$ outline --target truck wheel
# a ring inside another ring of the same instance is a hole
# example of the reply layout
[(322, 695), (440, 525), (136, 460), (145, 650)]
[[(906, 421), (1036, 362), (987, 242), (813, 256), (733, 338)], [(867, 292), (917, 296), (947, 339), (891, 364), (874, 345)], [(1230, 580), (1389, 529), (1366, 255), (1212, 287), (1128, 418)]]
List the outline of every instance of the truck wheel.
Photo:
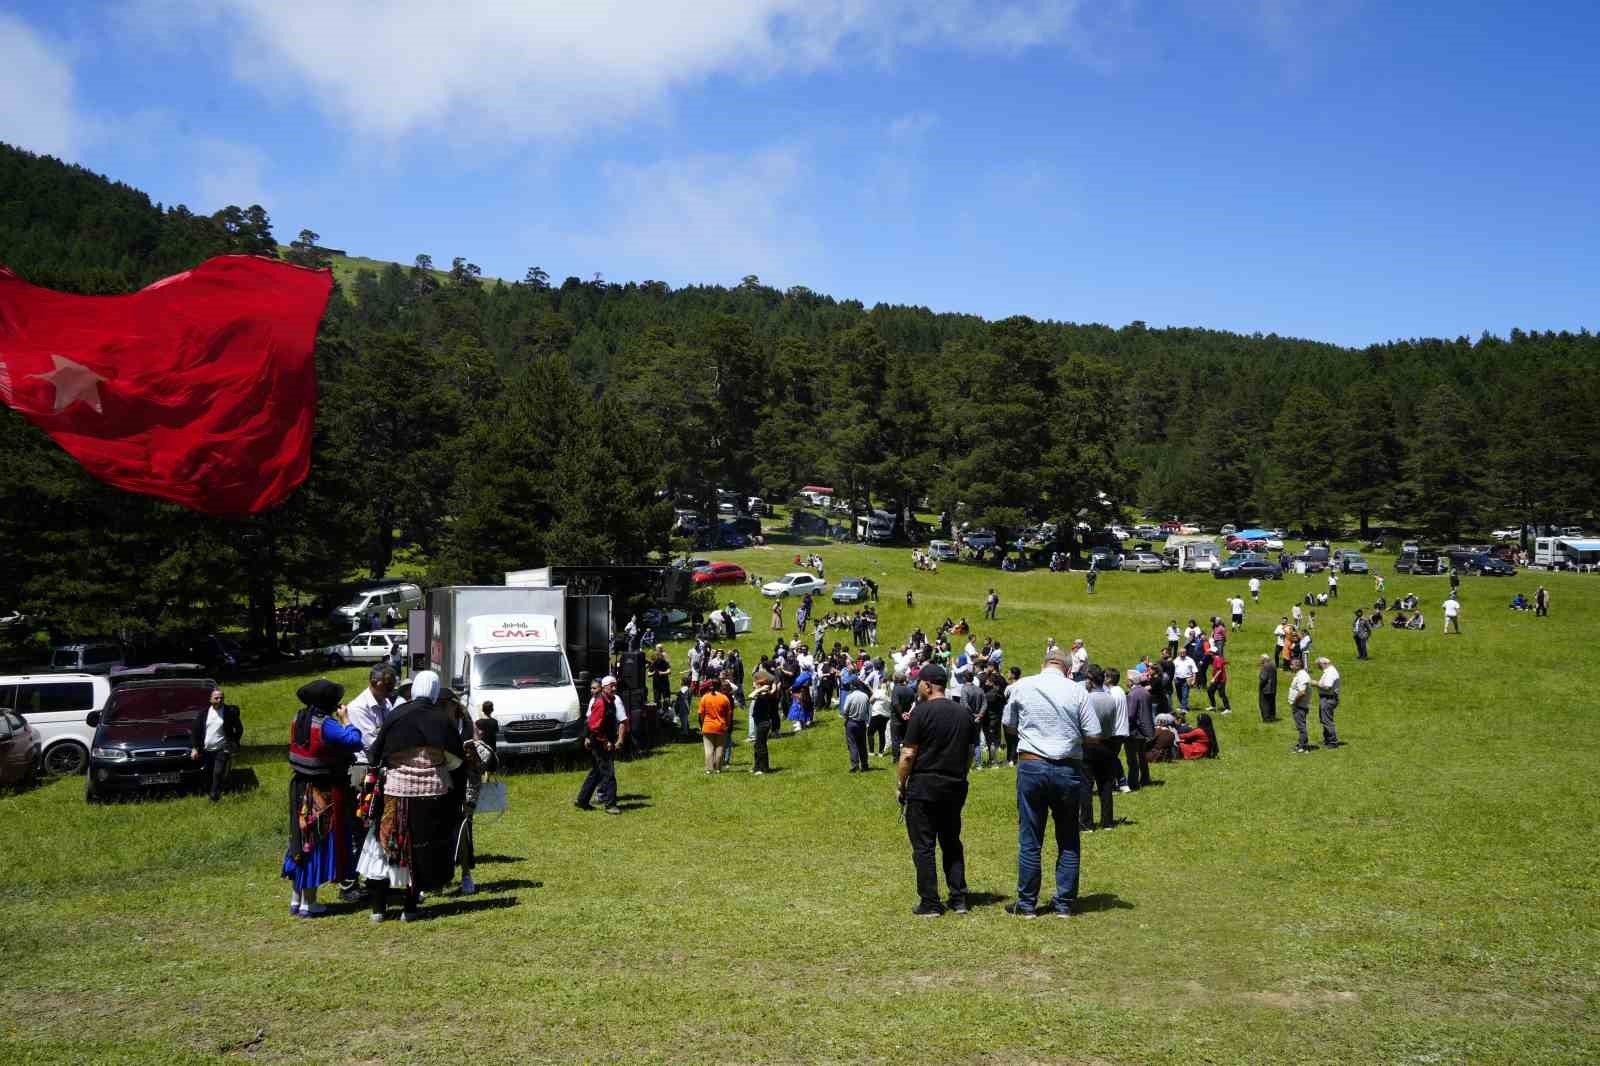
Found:
[(45, 769), (51, 775), (65, 777), (83, 773), (87, 764), (87, 751), (83, 746), (74, 742), (63, 742), (52, 747), (44, 754), (43, 761)]
[(327, 665), (331, 668), (336, 669), (342, 667), (344, 661), (342, 655), (336, 654), (329, 654)]

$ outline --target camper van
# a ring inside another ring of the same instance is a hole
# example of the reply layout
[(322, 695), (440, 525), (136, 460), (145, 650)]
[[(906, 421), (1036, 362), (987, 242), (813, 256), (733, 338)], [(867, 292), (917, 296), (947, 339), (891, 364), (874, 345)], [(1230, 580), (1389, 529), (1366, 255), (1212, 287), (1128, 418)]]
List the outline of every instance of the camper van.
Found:
[(1213, 538), (1189, 535), (1177, 535), (1168, 538), (1162, 555), (1169, 568), (1185, 571), (1210, 571), (1221, 564), (1221, 550)]
[(1540, 537), (1535, 539), (1531, 566), (1548, 569), (1574, 569), (1589, 570), (1600, 568), (1600, 539), (1563, 537)]

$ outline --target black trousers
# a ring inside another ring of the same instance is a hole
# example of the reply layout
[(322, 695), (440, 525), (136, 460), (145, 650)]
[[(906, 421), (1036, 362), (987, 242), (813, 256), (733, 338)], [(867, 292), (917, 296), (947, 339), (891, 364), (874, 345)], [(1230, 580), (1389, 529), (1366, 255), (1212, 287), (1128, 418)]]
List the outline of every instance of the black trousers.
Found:
[(588, 750), (591, 758), (592, 766), (581, 787), (576, 801), (579, 805), (588, 806), (597, 789), (601, 806), (609, 807), (616, 803), (617, 787), (613, 757), (613, 753), (598, 744), (592, 744)]
[(892, 713), (889, 722), (889, 729), (890, 751), (894, 758), (898, 760), (902, 744), (902, 740), (907, 723), (902, 720), (898, 713)]
[(1322, 731), (1324, 744), (1338, 742), (1337, 734), (1334, 723), (1334, 715), (1339, 699), (1319, 695), (1319, 719)]
[(1136, 790), (1151, 783), (1148, 767), (1143, 754), (1148, 743), (1147, 739), (1137, 732), (1125, 738), (1126, 773), (1129, 789)]
[(770, 770), (768, 759), (768, 740), (772, 730), (772, 722), (763, 720), (757, 722), (754, 741), (753, 756), (753, 770), (764, 773)]
[(653, 694), (653, 700), (663, 714), (667, 711), (671, 695), (670, 690), (670, 678), (666, 675), (657, 675), (652, 678)]
[(886, 749), (886, 733), (889, 721), (887, 717), (875, 716), (869, 719), (868, 728), (868, 740), (867, 744), (869, 753), (882, 754)]
[(1210, 706), (1214, 708), (1219, 695), (1224, 709), (1231, 710), (1231, 704), (1227, 690), (1225, 681), (1217, 681), (1214, 676), (1207, 688), (1207, 695)]
[(1110, 828), (1115, 825), (1113, 802), (1115, 784), (1118, 772), (1118, 758), (1109, 744), (1085, 745), (1084, 761), (1086, 770), (1085, 785), (1080, 795), (1080, 828), (1093, 828), (1093, 799), (1095, 791), (1100, 795), (1101, 828)]
[(1007, 732), (1005, 736), (1006, 761), (1011, 764), (1016, 764), (1018, 755), (1018, 738), (1016, 734)]
[(208, 765), (209, 791), (209, 798), (214, 801), (218, 799), (223, 785), (227, 777), (231, 756), (227, 750), (221, 751), (206, 751), (204, 755)]
[(1368, 658), (1367, 651), (1367, 641), (1357, 636), (1354, 640), (1357, 652), (1357, 659), (1364, 660)]
[(908, 798), (905, 809), (905, 818), (916, 873), (919, 898), (925, 904), (936, 905), (940, 902), (935, 857), (935, 844), (942, 855), (945, 880), (952, 903), (965, 900), (967, 889), (964, 865), (964, 850), (961, 838), (961, 816), (967, 794), (967, 786), (964, 781), (959, 787), (944, 789), (925, 798)]
[(1271, 722), (1277, 719), (1275, 704), (1276, 696), (1275, 691), (1270, 694), (1258, 691), (1258, 703), (1262, 722)]

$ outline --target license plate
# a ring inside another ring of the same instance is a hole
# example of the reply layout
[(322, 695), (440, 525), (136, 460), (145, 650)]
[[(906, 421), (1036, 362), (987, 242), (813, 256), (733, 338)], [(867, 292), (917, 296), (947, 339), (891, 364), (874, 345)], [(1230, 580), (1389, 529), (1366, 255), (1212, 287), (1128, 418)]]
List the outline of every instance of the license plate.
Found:
[(139, 776), (139, 783), (147, 785), (167, 785), (178, 784), (180, 780), (180, 774), (176, 772), (168, 773), (143, 774)]

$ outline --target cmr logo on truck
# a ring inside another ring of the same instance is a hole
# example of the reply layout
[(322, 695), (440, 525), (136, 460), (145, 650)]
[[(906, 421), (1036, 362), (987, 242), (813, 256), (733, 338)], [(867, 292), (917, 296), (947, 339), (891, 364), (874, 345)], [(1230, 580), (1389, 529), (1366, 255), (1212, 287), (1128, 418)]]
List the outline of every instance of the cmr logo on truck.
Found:
[(491, 637), (495, 639), (521, 639), (544, 640), (548, 638), (544, 629), (536, 625), (521, 621), (509, 621), (502, 623), (490, 631)]

